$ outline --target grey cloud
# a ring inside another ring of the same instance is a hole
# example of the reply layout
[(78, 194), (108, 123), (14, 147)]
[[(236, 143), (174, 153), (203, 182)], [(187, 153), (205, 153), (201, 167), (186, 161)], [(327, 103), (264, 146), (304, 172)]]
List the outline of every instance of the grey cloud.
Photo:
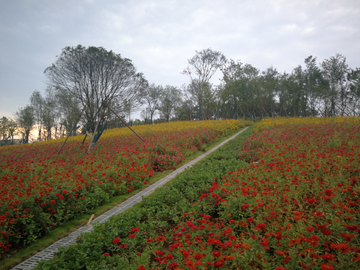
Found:
[(30, 1), (20, 0), (0, 2), (0, 93), (4, 98), (0, 98), (0, 116), (5, 115), (11, 116), (17, 109), (28, 104), (30, 95), (36, 89), (42, 91), (46, 88), (43, 70), (54, 62), (64, 46), (75, 46), (79, 44), (86, 46), (101, 46), (131, 59), (137, 68), (151, 83), (179, 85), (188, 82), (188, 78), (180, 73), (187, 64), (187, 60), (195, 54), (195, 50), (200, 50), (210, 47), (223, 53), (229, 58), (252, 64), (262, 70), (272, 65), (280, 71), (290, 72), (298, 65), (303, 64), (304, 59), (310, 55), (316, 56), (321, 61), (338, 53), (345, 55), (351, 67), (360, 67), (360, 58), (358, 52), (360, 45), (360, 2), (356, 0), (304, 0), (300, 1), (278, 0), (222, 0), (177, 1), (159, 0), (120, 1), (114, 0), (103, 1), (39, 0)]

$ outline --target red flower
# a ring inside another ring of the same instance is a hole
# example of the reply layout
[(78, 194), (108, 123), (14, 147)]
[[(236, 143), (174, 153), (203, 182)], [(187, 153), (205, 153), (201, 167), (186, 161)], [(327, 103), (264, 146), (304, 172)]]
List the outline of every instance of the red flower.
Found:
[(129, 238), (133, 239), (137, 236), (135, 234), (131, 234), (130, 233)]
[(197, 261), (202, 259), (203, 256), (200, 254), (196, 254), (194, 258), (196, 259), (194, 260), (198, 260)]
[(174, 269), (179, 266), (179, 264), (175, 262), (172, 262), (168, 267), (168, 269)]
[(65, 198), (63, 197), (65, 196), (61, 195), (60, 194), (59, 199), (63, 200)]
[(225, 262), (222, 260), (218, 260), (220, 261), (215, 261), (214, 263), (214, 267), (217, 268), (219, 268), (225, 265)]
[(348, 231), (357, 231), (357, 229), (358, 229), (356, 225), (347, 225), (346, 228)]
[(334, 270), (334, 268), (330, 265), (326, 264), (322, 264), (321, 266), (321, 270)]
[(334, 259), (334, 255), (326, 254), (325, 254), (321, 256), (323, 260), (333, 260)]
[(104, 253), (103, 256), (107, 257), (108, 255), (109, 257), (109, 253)]
[(266, 229), (266, 225), (262, 223), (258, 223), (260, 224), (257, 224), (257, 228), (261, 229), (263, 231), (267, 230)]
[(190, 255), (188, 251), (183, 251), (182, 255), (183, 255), (184, 258), (186, 258)]
[(68, 192), (67, 190), (63, 190), (62, 192), (65, 196)]
[(310, 236), (309, 240), (310, 238), (310, 240), (318, 242), (319, 240), (319, 238), (317, 236), (313, 235), (311, 236)]
[(155, 250), (154, 253), (158, 256), (162, 256), (165, 254), (163, 252), (159, 250)]
[(306, 230), (310, 232), (314, 230), (315, 228), (311, 226), (307, 227)]
[(137, 270), (146, 270), (144, 266), (141, 266), (136, 269)]
[(216, 257), (214, 258), (219, 257), (221, 256), (221, 255), (220, 251), (217, 251), (217, 250), (213, 252), (213, 257)]
[(317, 201), (315, 199), (311, 198), (306, 201), (310, 204), (313, 204)]
[(332, 190), (330, 189), (325, 189), (325, 195), (330, 196), (332, 195)]
[(147, 241), (149, 243), (153, 243), (154, 241), (154, 239), (150, 238), (148, 238)]
[(117, 244), (122, 240), (120, 238), (116, 238), (113, 240), (113, 244)]
[(165, 241), (165, 237), (161, 236), (160, 236), (156, 238), (158, 242), (162, 242)]

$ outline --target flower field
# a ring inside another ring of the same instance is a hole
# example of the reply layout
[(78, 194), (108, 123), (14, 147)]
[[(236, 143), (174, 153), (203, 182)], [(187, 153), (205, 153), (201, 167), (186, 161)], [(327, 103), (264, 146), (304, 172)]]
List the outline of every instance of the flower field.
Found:
[(255, 133), (245, 140), (241, 136), (191, 170), (187, 171), (156, 195), (148, 197), (137, 209), (111, 219), (107, 222), (96, 227), (92, 233), (82, 235), (77, 245), (60, 251), (55, 260), (40, 263), (38, 269), (75, 268), (102, 269), (243, 269), (358, 269), (360, 261), (359, 233), (360, 229), (360, 185), (360, 123), (358, 118), (303, 118), (299, 119), (276, 119), (264, 120), (254, 127)]
[(136, 126), (132, 128), (144, 138), (144, 143), (126, 128), (106, 130), (97, 144), (97, 148), (87, 152), (88, 140), (82, 148), (83, 136), (71, 137), (60, 154), (56, 154), (65, 139), (53, 140), (34, 144), (0, 147), (0, 253), (2, 257), (21, 246), (27, 245), (59, 225), (108, 201), (110, 197), (129, 193), (145, 186), (147, 182), (156, 172), (173, 169), (191, 155), (198, 151), (206, 151), (206, 145), (215, 141), (219, 138), (236, 131), (245, 126), (245, 122), (236, 120), (225, 120), (221, 121), (207, 121), (173, 122), (161, 124), (144, 126)]

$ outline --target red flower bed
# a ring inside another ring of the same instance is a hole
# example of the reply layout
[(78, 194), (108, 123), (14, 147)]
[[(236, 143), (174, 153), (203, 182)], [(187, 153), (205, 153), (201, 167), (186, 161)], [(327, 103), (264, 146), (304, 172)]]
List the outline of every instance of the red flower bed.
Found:
[(183, 161), (186, 157), (199, 150), (204, 150), (206, 143), (210, 143), (222, 136), (227, 132), (232, 132), (244, 125), (239, 121), (205, 122), (181, 122), (169, 124), (155, 125), (151, 127), (139, 127), (139, 131), (146, 140), (144, 143), (132, 134), (117, 134), (115, 130), (106, 131), (97, 145), (97, 149), (88, 152), (86, 147), (82, 147), (82, 136), (70, 139), (60, 156), (56, 154), (61, 145), (63, 140), (55, 140), (47, 142), (0, 148), (0, 252), (2, 256), (20, 245), (29, 244), (56, 226), (106, 202), (113, 196), (129, 193), (146, 185), (148, 180), (157, 171), (172, 169)]
[(164, 248), (154, 246), (159, 251), (149, 265), (163, 269), (292, 269), (359, 269), (360, 257), (359, 234), (360, 230), (360, 124), (346, 123), (334, 123), (318, 124), (280, 125), (253, 135), (248, 141), (246, 149), (242, 149), (241, 155), (250, 163), (250, 167), (229, 173), (221, 179), (216, 179), (208, 191), (200, 196), (196, 204), (201, 204), (202, 213), (184, 213), (183, 221), (175, 227), (171, 233), (164, 235), (167, 244)]

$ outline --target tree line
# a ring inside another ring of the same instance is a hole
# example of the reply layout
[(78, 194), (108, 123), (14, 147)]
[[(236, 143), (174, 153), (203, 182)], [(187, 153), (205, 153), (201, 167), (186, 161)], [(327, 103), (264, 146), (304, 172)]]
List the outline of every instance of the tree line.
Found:
[[(30, 97), (30, 104), (17, 110), (13, 119), (4, 117), (0, 118), (0, 134), (3, 143), (14, 143), (14, 134), (21, 135), (21, 142), (28, 143), (30, 133), (35, 129), (37, 136), (36, 141), (47, 140), (81, 132), (89, 134), (94, 144), (99, 139), (104, 129), (124, 126), (124, 124), (149, 124), (157, 122), (184, 120), (198, 120), (240, 118), (250, 119), (256, 121), (265, 117), (286, 116), (292, 117), (323, 116), (360, 116), (360, 68), (350, 68), (343, 55), (337, 54), (318, 64), (316, 57), (310, 56), (304, 60), (304, 64), (296, 67), (289, 73), (280, 73), (273, 66), (261, 71), (252, 65), (226, 58), (221, 52), (208, 49), (197, 51), (193, 57), (188, 60), (188, 66), (181, 72), (189, 79), (188, 83), (180, 86), (149, 84), (142, 73), (137, 72), (131, 60), (101, 47), (78, 47), (65, 47), (55, 63), (48, 67), (44, 72), (49, 80), (44, 95), (35, 90)], [(220, 84), (216, 85), (210, 82), (216, 72), (221, 72)], [(131, 115), (137, 110), (141, 110), (141, 119), (132, 120)]]

